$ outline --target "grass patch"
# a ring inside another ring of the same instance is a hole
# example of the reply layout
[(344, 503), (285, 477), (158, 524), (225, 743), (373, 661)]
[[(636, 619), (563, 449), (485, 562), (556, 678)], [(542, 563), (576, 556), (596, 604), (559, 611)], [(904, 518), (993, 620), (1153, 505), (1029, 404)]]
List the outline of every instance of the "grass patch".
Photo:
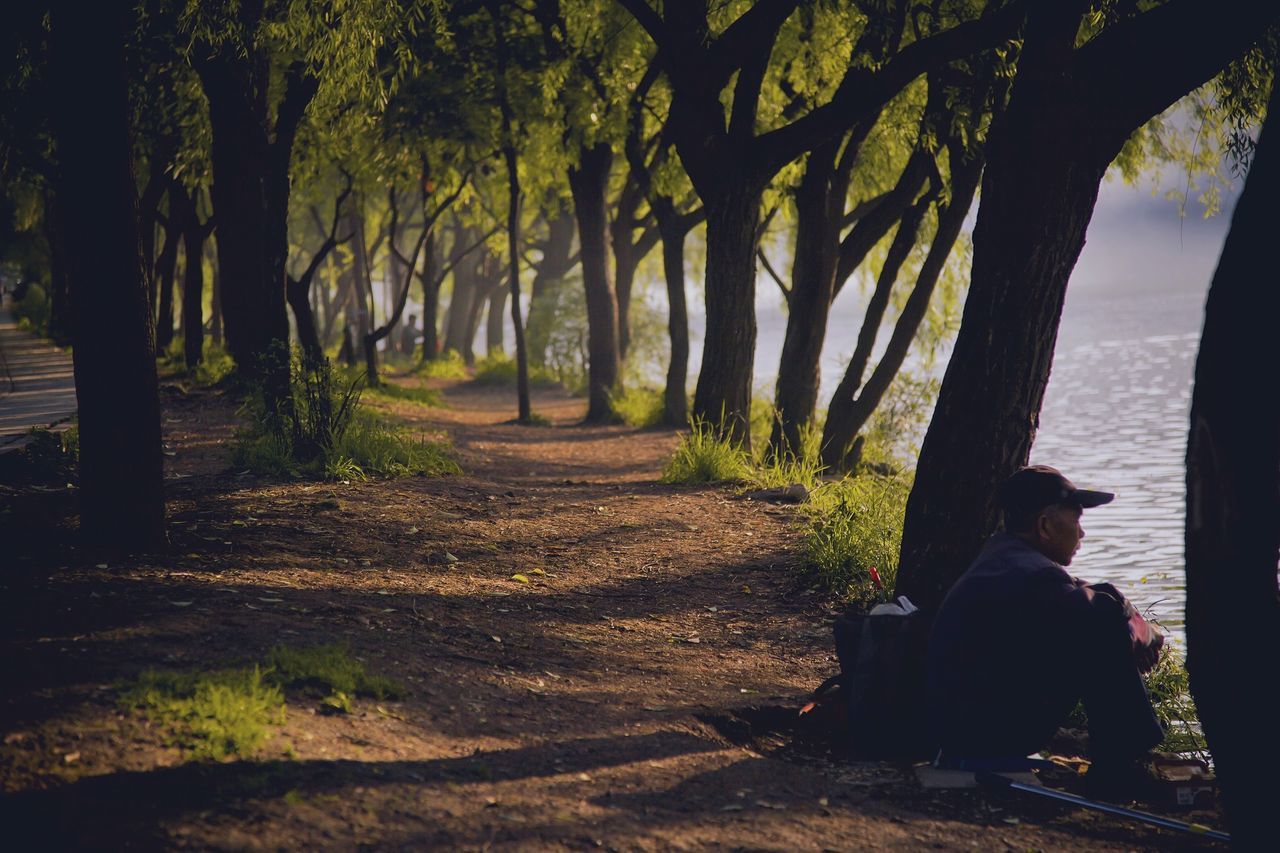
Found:
[[(806, 571), (816, 587), (845, 601), (867, 603), (885, 600), (895, 584), (906, 503), (913, 479), (908, 475), (888, 476), (864, 474), (858, 477), (824, 485), (814, 491), (808, 504), (803, 553)], [(879, 574), (879, 584), (873, 579), (872, 568)]]
[(700, 421), (695, 421), (664, 468), (661, 478), (661, 482), (694, 484), (707, 483), (731, 483), (740, 484), (748, 482), (752, 470), (750, 457), (739, 445), (724, 437), (713, 425)]
[(297, 648), (281, 645), (272, 649), (266, 660), (271, 679), (285, 687), (318, 697), (341, 697), (338, 701), (349, 706), (350, 697), (363, 696), (378, 699), (401, 699), (406, 694), (403, 686), (388, 677), (368, 674), (363, 663), (351, 657), (347, 649), (340, 645), (324, 645), (306, 648)]
[[(517, 381), (517, 362), (503, 353), (495, 353), (478, 360), (475, 366), (474, 381), (482, 385), (508, 385), (514, 387)], [(560, 384), (555, 375), (545, 368), (529, 364), (529, 382), (531, 387), (546, 388), (554, 387)]]
[(402, 385), (388, 382), (384, 382), (375, 387), (368, 388), (365, 392), (368, 396), (386, 401), (409, 402), (432, 407), (437, 407), (441, 405), (441, 396), (439, 392), (421, 385)]
[(383, 700), (404, 698), (405, 688), (390, 678), (369, 674), (363, 663), (351, 657), (344, 646), (332, 645), (298, 648), (280, 645), (269, 651), (265, 664), (195, 673), (145, 671), (133, 683), (122, 689), (118, 700), (124, 708), (140, 711), (170, 731), (176, 744), (192, 759), (219, 761), (235, 756), (250, 757), (267, 741), (274, 727), (284, 723), (286, 689), (320, 701), (321, 709), (350, 713), (355, 696)]
[(170, 728), (178, 745), (194, 759), (219, 761), (234, 756), (250, 756), (266, 741), (273, 725), (283, 724), (285, 703), (282, 688), (265, 680), (261, 669), (256, 666), (251, 668), (222, 670), (197, 674), (165, 673), (147, 670), (121, 696), (121, 705), (143, 711), (155, 721)]
[(272, 476), (316, 476), (344, 480), (415, 475), (432, 476), (461, 473), (447, 443), (417, 435), (361, 407), (362, 381), (360, 373), (337, 371), (328, 360), (308, 367), (295, 355), (292, 360), (291, 399), (269, 412), (261, 393), (252, 394), (245, 405), (251, 424), (238, 432), (232, 450), (232, 465), (252, 472)]
[(468, 371), (462, 356), (456, 351), (451, 349), (436, 358), (424, 361), (416, 368), (416, 373), (422, 377), (451, 380), (464, 380), (468, 378)]
[(610, 395), (610, 405), (613, 413), (625, 423), (633, 427), (646, 428), (657, 426), (662, 422), (665, 411), (665, 404), (662, 391), (645, 387), (632, 386)]

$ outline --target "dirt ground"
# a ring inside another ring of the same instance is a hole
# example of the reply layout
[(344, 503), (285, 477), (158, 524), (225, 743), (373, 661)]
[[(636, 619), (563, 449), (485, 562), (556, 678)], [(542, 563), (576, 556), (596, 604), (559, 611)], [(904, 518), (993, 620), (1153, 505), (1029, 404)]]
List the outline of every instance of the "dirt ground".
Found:
[[(444, 407), (395, 404), (395, 414), (417, 427), (450, 435), (465, 475), (346, 483), (269, 480), (229, 470), (227, 443), (236, 425), (234, 400), (215, 392), (165, 387), (164, 413), (171, 548), (164, 554), (107, 559), (80, 556), (67, 537), (34, 534), (66, 494), (5, 492), (8, 541), (2, 543), (0, 817), (7, 849), (124, 848), (302, 849), (969, 849), (1066, 850), (1191, 849), (1201, 840), (1010, 794), (923, 791), (910, 766), (841, 760), (797, 740), (794, 713), (835, 666), (830, 637), (831, 606), (795, 585), (799, 538), (793, 509), (743, 501), (724, 488), (661, 486), (658, 472), (678, 440), (675, 432), (577, 426), (584, 404), (557, 391), (535, 391), (534, 407), (551, 426), (513, 426), (514, 392), (466, 383), (434, 383), (443, 388)], [(410, 689), (404, 701), (357, 700), (352, 714), (324, 716), (313, 701), (290, 696), (285, 724), (251, 761), (189, 762), (144, 715), (120, 710), (118, 686), (147, 668), (192, 671), (263, 658), (272, 646), (342, 642), (375, 673), (392, 676)]]

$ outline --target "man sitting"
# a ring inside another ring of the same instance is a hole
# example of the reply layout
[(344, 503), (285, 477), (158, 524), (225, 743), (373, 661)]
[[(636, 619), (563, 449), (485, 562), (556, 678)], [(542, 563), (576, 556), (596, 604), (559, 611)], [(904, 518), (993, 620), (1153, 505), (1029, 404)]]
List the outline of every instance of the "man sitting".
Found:
[(979, 556), (948, 593), (936, 617), (929, 644), (928, 685), (930, 717), (945, 760), (1016, 758), (1042, 749), (1081, 700), (1088, 715), (1092, 781), (1128, 777), (1141, 758), (1164, 738), (1141, 676), (1155, 665), (1164, 638), (1143, 621), (1128, 601), (1110, 584), (1090, 584), (1074, 578), (1066, 571), (1085, 533), (1079, 524), (1083, 509), (1109, 503), (1114, 494), (1078, 489), (1054, 468), (1039, 465), (1021, 468), (997, 493), (1006, 529), (990, 538)]

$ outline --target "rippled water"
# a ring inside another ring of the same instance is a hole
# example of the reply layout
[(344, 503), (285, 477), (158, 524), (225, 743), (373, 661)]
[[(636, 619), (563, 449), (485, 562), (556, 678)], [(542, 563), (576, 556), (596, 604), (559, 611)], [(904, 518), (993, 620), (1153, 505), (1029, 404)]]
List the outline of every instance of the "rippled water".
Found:
[(1201, 318), (1203, 294), (1150, 292), (1135, 294), (1085, 294), (1066, 312), (1031, 461), (1056, 465), (1081, 487), (1097, 487), (1118, 493), (1113, 504), (1086, 511), (1083, 521), (1086, 535), (1071, 570), (1087, 580), (1110, 581), (1175, 634), (1181, 635), (1184, 597), (1183, 529), (1184, 515), (1184, 462), (1193, 371)]

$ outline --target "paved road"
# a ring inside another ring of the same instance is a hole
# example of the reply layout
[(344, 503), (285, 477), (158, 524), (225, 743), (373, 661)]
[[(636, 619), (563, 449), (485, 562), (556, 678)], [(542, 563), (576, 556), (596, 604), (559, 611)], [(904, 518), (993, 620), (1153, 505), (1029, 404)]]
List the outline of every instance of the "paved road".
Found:
[(20, 446), (23, 438), (32, 427), (49, 427), (66, 423), (76, 410), (77, 405), (71, 356), (45, 340), (21, 330), (7, 308), (0, 308), (0, 453)]

